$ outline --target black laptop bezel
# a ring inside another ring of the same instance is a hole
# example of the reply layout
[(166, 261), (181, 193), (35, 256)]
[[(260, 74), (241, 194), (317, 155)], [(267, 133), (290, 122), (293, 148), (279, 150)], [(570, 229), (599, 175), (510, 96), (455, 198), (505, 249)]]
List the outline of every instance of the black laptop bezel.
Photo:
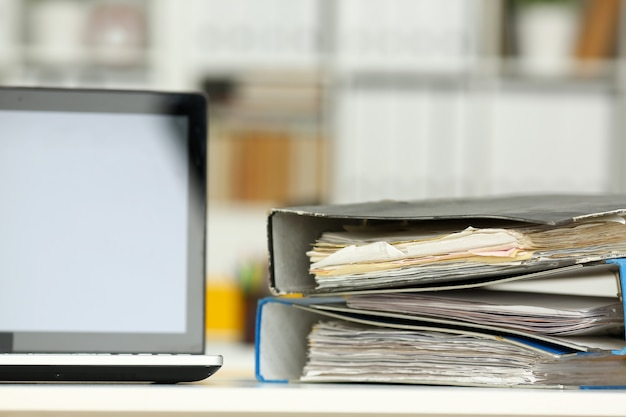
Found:
[(115, 353), (179, 353), (202, 354), (205, 348), (205, 320), (206, 192), (207, 111), (208, 103), (205, 94), (193, 92), (167, 92), (123, 90), (77, 89), (17, 87), (0, 87), (0, 111), (25, 111), (99, 113), (156, 114), (184, 116), (188, 121), (187, 150), (189, 160), (187, 245), (187, 296), (186, 329), (184, 333), (142, 333), (10, 332), (0, 332), (0, 351), (20, 353), (67, 353), (80, 352)]

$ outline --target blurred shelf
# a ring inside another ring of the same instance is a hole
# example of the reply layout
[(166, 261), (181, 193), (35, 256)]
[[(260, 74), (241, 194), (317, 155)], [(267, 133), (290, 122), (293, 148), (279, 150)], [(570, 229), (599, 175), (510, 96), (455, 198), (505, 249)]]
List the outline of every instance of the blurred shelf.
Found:
[(86, 67), (88, 66), (120, 69), (145, 67), (149, 64), (148, 57), (153, 53), (147, 49), (139, 48), (120, 49), (118, 48), (91, 48), (87, 47), (75, 48), (56, 48), (52, 49), (44, 47), (26, 47), (20, 49), (20, 54), (13, 52), (13, 60), (18, 56), (25, 64), (37, 66), (60, 66), (71, 67), (76, 65)]

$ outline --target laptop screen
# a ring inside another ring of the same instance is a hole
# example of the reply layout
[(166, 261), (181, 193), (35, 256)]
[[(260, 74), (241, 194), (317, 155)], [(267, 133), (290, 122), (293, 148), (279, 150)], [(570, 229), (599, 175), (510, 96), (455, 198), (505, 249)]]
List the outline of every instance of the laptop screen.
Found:
[(199, 352), (203, 351), (205, 190), (206, 106), (203, 96), (193, 94), (37, 89), (0, 89), (0, 234), (0, 348), (6, 351), (59, 352)]

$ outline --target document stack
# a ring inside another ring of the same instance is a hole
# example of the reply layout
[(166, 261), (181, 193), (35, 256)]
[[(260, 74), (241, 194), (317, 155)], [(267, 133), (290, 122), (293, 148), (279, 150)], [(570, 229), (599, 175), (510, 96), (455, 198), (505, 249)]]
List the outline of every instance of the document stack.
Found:
[(275, 296), (259, 301), (256, 338), (256, 371), (259, 381), (310, 382), (349, 382), (508, 387), (581, 388), (626, 387), (626, 342), (624, 338), (624, 303), (622, 294), (626, 273), (626, 195), (525, 195), (487, 198), (413, 201), (387, 201), (342, 205), (311, 206), (273, 209), (268, 218), (270, 285)]

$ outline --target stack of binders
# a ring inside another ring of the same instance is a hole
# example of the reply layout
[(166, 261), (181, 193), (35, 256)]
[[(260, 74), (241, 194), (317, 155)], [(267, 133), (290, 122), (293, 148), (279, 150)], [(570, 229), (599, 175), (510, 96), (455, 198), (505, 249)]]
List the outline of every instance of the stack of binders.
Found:
[(626, 195), (527, 195), (517, 196), (401, 202), (393, 201), (273, 209), (267, 218), (270, 261), (270, 285), (275, 296), (260, 300), (257, 315), (256, 348), (256, 374), (259, 381), (312, 382), (354, 382), (473, 386), (583, 388), (626, 387), (626, 342), (624, 338), (624, 303), (621, 289), (626, 282)]

